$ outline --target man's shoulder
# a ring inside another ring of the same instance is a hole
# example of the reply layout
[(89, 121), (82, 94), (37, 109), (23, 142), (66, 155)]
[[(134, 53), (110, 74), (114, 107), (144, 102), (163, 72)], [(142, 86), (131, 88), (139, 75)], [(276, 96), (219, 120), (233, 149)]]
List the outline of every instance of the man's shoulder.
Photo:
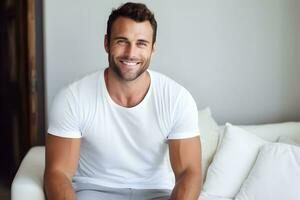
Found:
[(153, 82), (152, 86), (153, 94), (158, 99), (163, 102), (167, 102), (169, 104), (173, 104), (174, 102), (174, 106), (179, 101), (185, 101), (186, 98), (192, 98), (192, 97), (189, 91), (183, 86), (171, 78), (165, 75), (158, 72), (152, 71), (150, 71)]
[(166, 75), (156, 71), (150, 70), (149, 71), (150, 75), (151, 73), (151, 77), (153, 80), (153, 84), (158, 86), (159, 88), (164, 89), (171, 89), (180, 90), (184, 88), (184, 87), (177, 82), (173, 79)]
[(102, 81), (100, 81), (103, 70), (98, 70), (84, 75), (76, 79), (67, 85), (66, 88), (74, 92), (78, 93), (86, 92), (95, 91), (98, 86), (101, 82)]
[(98, 82), (99, 82), (101, 75), (103, 72), (102, 68), (101, 70), (99, 70), (85, 74), (76, 79), (68, 85), (75, 87), (73, 86), (81, 86), (85, 85), (94, 84)]
[(85, 101), (88, 99), (93, 99), (91, 98), (85, 98), (87, 97), (91, 97), (96, 94), (97, 89), (100, 88), (98, 84), (101, 84), (100, 78), (101, 80), (101, 74), (104, 70), (99, 70), (88, 74), (84, 75), (73, 81), (61, 88), (57, 94), (56, 93), (56, 97), (71, 99), (76, 100), (76, 103), (77, 101), (85, 99)]

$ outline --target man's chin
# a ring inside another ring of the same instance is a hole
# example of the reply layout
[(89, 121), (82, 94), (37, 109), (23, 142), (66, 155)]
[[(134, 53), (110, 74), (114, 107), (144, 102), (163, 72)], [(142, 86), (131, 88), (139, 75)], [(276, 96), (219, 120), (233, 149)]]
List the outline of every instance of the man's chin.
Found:
[(137, 79), (144, 74), (147, 69), (148, 68), (141, 68), (141, 66), (135, 67), (137, 66), (131, 67), (130, 66), (126, 67), (118, 65), (109, 65), (112, 67), (110, 67), (114, 73), (120, 80), (125, 81), (133, 81)]
[(130, 75), (126, 74), (122, 74), (120, 78), (125, 81), (129, 82), (130, 81), (134, 81), (140, 77), (142, 75), (140, 74), (132, 74)]

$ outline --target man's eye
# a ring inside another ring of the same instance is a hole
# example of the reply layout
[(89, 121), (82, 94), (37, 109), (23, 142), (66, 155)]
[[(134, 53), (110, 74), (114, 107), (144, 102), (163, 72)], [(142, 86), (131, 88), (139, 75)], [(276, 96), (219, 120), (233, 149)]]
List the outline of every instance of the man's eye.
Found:
[(124, 40), (119, 40), (118, 39), (117, 44), (125, 44), (127, 42)]
[(138, 41), (137, 46), (142, 47), (146, 47), (147, 45), (147, 44), (143, 42), (139, 42)]

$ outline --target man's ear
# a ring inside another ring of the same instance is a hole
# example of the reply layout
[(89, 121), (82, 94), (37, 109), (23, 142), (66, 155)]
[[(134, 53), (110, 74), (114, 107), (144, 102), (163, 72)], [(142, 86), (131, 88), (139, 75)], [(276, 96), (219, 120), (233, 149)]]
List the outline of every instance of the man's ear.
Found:
[(152, 47), (152, 51), (151, 55), (154, 55), (156, 51), (156, 43), (154, 43)]
[(107, 33), (104, 38), (104, 47), (106, 52), (109, 53), (109, 43)]

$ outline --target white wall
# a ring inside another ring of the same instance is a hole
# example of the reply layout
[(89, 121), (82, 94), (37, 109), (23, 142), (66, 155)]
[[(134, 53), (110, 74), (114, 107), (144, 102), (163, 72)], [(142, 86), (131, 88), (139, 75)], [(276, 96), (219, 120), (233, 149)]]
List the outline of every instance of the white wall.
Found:
[[(296, 0), (189, 0), (181, 1), (163, 0), (143, 0), (155, 13), (158, 23), (157, 51), (151, 65), (151, 69), (159, 71), (173, 78), (187, 88), (195, 98), (199, 109), (210, 106), (216, 119), (220, 123), (227, 121), (238, 124), (246, 124), (295, 120), (300, 120), (300, 81), (298, 77), (300, 73), (300, 27), (299, 23), (300, 15), (300, 2)], [(118, 7), (122, 1), (114, 0), (110, 1), (90, 0), (53, 0), (44, 2), (45, 20), (46, 79), (48, 108), (56, 92), (64, 85), (81, 76), (90, 72), (107, 66), (107, 56), (103, 48), (103, 40), (106, 28), (106, 21), (113, 7)]]

